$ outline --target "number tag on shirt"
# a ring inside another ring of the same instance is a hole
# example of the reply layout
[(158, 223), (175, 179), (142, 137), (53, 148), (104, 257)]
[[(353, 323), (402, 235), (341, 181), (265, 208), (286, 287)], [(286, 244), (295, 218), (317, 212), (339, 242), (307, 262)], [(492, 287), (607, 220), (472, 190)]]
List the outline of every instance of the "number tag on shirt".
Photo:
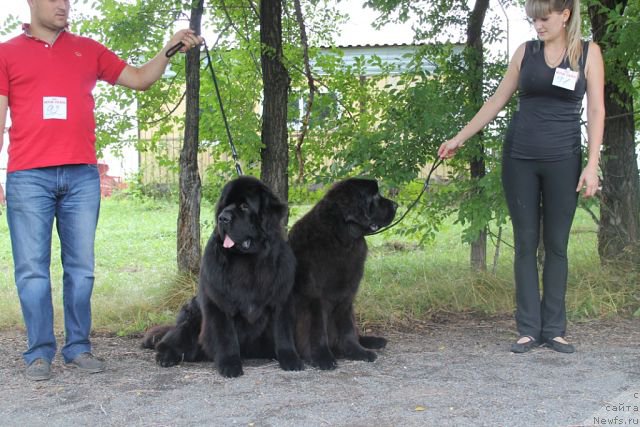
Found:
[(67, 119), (67, 97), (43, 97), (43, 119), (48, 120), (52, 119), (65, 120)]
[(578, 72), (568, 69), (556, 68), (554, 77), (552, 85), (556, 86), (573, 91), (575, 88), (576, 83), (578, 79)]

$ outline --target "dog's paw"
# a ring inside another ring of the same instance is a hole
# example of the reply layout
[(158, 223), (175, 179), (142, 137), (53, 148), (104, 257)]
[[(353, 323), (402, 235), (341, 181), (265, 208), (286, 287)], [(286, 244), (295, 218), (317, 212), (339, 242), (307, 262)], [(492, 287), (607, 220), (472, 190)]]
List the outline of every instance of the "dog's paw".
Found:
[(142, 348), (149, 349), (155, 349), (155, 347), (162, 339), (166, 334), (176, 328), (169, 325), (160, 325), (149, 328), (145, 333), (141, 344)]
[(364, 353), (364, 357), (361, 359), (360, 360), (371, 362), (375, 361), (377, 359), (377, 355), (375, 352), (366, 350)]
[(312, 364), (322, 370), (334, 370), (337, 366), (337, 362), (335, 358), (331, 352), (327, 348), (327, 350), (319, 352), (314, 356), (312, 358)]
[(182, 355), (178, 353), (171, 348), (165, 347), (159, 345), (157, 349), (156, 360), (157, 364), (164, 368), (169, 367), (177, 365), (182, 361)]
[(242, 367), (241, 358), (238, 356), (232, 356), (224, 358), (217, 363), (217, 368), (219, 373), (223, 376), (229, 378), (234, 378), (243, 375), (243, 371)]
[(377, 355), (375, 352), (361, 348), (355, 348), (344, 352), (344, 356), (346, 359), (353, 360), (373, 362), (377, 359)]
[(291, 350), (279, 352), (278, 359), (279, 364), (282, 369), (286, 371), (299, 371), (304, 370), (304, 364), (296, 352)]
[(376, 336), (360, 336), (359, 341), (360, 345), (368, 349), (372, 349), (376, 350), (385, 348), (388, 342), (385, 338)]

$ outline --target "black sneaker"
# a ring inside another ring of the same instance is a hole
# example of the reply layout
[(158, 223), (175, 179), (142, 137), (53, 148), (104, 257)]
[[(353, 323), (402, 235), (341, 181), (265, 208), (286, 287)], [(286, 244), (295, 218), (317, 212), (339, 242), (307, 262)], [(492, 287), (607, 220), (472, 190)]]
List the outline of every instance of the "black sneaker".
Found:
[(77, 357), (67, 364), (68, 366), (73, 367), (81, 371), (89, 373), (96, 373), (103, 372), (106, 368), (106, 362), (102, 360), (97, 358), (91, 353), (85, 352), (77, 356)]
[(36, 358), (32, 363), (28, 365), (25, 371), (25, 375), (27, 379), (34, 381), (40, 381), (47, 380), (51, 378), (51, 366), (50, 362), (42, 358)]

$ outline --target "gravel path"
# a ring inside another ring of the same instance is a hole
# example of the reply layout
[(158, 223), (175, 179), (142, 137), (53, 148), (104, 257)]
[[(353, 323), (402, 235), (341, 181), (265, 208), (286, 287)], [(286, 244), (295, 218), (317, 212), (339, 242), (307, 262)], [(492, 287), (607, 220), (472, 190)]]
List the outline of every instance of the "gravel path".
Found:
[(640, 319), (591, 322), (571, 325), (571, 338), (579, 352), (566, 356), (541, 347), (525, 355), (513, 355), (507, 350), (515, 336), (511, 319), (459, 319), (419, 325), (410, 332), (384, 331), (390, 343), (374, 363), (342, 361), (335, 371), (321, 371), (311, 368), (301, 372), (283, 372), (274, 361), (250, 360), (245, 365), (245, 375), (236, 379), (225, 379), (216, 374), (211, 363), (189, 364), (166, 369), (156, 366), (153, 352), (139, 348), (139, 338), (96, 336), (93, 341), (95, 354), (108, 359), (109, 369), (105, 373), (86, 375), (65, 367), (56, 358), (53, 380), (37, 383), (24, 379), (21, 354), (24, 344), (23, 331), (0, 331), (1, 379), (0, 426), (227, 426), (517, 426), (640, 425)]

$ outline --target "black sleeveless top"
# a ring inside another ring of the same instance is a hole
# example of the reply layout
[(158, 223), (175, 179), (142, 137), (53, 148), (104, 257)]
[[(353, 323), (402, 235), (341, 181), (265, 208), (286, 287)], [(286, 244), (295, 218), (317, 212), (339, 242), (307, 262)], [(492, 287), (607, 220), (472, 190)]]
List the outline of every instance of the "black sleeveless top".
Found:
[[(578, 79), (573, 91), (552, 85), (556, 68), (549, 67), (546, 63), (544, 55), (544, 42), (537, 40), (527, 41), (521, 65), (518, 86), (518, 105), (508, 128), (505, 143), (505, 154), (513, 158), (549, 161), (565, 159), (580, 151), (581, 137), (580, 121), (582, 101), (586, 90), (586, 79), (584, 73), (584, 66), (588, 49), (588, 42), (583, 42), (583, 48)], [(570, 68), (568, 59), (566, 56), (557, 68)]]

